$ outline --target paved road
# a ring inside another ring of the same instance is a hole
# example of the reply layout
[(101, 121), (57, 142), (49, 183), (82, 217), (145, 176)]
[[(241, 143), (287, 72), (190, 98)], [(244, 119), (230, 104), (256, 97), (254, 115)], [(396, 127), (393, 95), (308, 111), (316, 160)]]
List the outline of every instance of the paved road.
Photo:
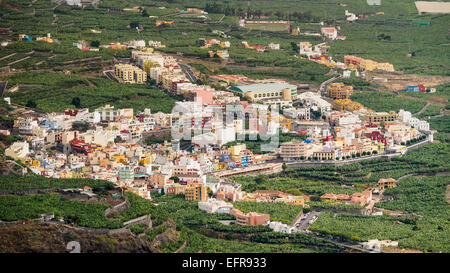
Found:
[(330, 84), (334, 81), (340, 78), (342, 76), (340, 75), (335, 77), (334, 77), (330, 79), (329, 79), (321, 84), (319, 88), (318, 93), (319, 91), (321, 95), (324, 96), (326, 95), (327, 87)]
[(317, 211), (312, 211), (306, 215), (306, 218), (302, 220), (296, 225), (297, 229), (298, 230), (302, 232), (306, 231), (312, 223), (310, 225), (310, 221), (314, 220), (312, 219), (317, 219), (317, 218), (321, 212)]
[(197, 82), (197, 78), (194, 72), (191, 67), (185, 64), (181, 63), (179, 63), (179, 65), (185, 73), (190, 81), (194, 83)]

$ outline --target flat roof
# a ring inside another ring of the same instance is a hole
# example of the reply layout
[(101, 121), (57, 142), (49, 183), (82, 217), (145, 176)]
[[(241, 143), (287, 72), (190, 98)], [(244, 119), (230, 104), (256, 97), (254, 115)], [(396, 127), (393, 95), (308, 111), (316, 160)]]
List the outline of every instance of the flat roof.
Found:
[(229, 89), (231, 90), (245, 93), (249, 92), (262, 91), (270, 91), (284, 89), (288, 88), (291, 89), (298, 88), (294, 85), (293, 85), (283, 82), (278, 82), (274, 83), (266, 83), (254, 84), (237, 86), (233, 86)]

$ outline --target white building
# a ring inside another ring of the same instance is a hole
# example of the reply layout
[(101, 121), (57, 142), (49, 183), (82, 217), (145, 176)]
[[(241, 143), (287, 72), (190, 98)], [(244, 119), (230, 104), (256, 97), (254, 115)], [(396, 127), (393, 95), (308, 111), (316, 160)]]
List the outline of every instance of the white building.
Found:
[(29, 153), (29, 144), (26, 142), (14, 142), (12, 145), (5, 150), (5, 155), (8, 156), (9, 156), (15, 159), (22, 159), (26, 158)]
[(335, 27), (324, 27), (322, 28), (321, 29), (321, 33), (324, 37), (329, 39), (334, 40), (337, 38), (337, 31)]
[(305, 92), (298, 95), (298, 96), (303, 105), (309, 107), (315, 111), (319, 110), (323, 113), (324, 113), (331, 110), (331, 104), (324, 100), (324, 98), (323, 100), (319, 94), (311, 92)]
[(198, 202), (198, 207), (199, 209), (211, 214), (212, 213), (229, 213), (229, 212), (233, 207), (233, 205), (224, 201), (211, 198), (204, 202)]
[(292, 108), (283, 109), (283, 115), (288, 118), (292, 119), (305, 120), (310, 120), (310, 109), (308, 108), (296, 108), (292, 107)]
[(295, 230), (294, 228), (286, 224), (284, 224), (280, 222), (273, 221), (268, 223), (268, 227), (274, 231), (275, 232), (279, 232), (286, 233), (290, 234), (291, 233)]

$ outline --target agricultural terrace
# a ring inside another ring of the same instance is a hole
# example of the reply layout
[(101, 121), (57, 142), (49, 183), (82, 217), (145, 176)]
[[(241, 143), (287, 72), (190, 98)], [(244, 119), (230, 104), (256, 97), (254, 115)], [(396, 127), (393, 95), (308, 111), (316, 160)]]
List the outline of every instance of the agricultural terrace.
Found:
[(423, 217), (396, 217), (387, 215), (379, 216), (371, 216), (340, 214), (336, 215), (330, 212), (323, 212), (309, 229), (313, 231), (338, 237), (348, 240), (365, 241), (374, 239), (385, 240), (394, 240), (399, 242), (399, 248), (403, 248), (419, 250), (426, 252), (437, 251), (447, 252), (450, 250), (447, 241), (450, 232), (449, 223), (450, 210), (445, 198), (445, 194), (450, 176), (436, 176), (434, 177), (423, 177), (419, 178), (413, 177), (407, 178), (401, 181), (396, 188), (388, 189), (383, 193), (394, 196), (394, 200), (381, 202), (375, 206), (391, 210), (398, 210), (419, 215)]

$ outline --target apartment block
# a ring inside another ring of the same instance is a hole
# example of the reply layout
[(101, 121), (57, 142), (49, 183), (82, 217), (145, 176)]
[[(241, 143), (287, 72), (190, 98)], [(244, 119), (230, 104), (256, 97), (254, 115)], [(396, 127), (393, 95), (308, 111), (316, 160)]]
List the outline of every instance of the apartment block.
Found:
[(201, 201), (203, 202), (208, 200), (207, 188), (204, 185), (200, 184), (193, 184), (191, 185), (186, 187), (185, 194), (185, 200), (190, 201)]
[(281, 145), (281, 151), (280, 155), (283, 160), (286, 161), (299, 159), (302, 157), (306, 157), (307, 155), (306, 149), (307, 144), (303, 141), (293, 140), (294, 141), (283, 143)]
[(333, 99), (349, 99), (352, 94), (353, 96), (353, 86), (344, 85), (343, 83), (332, 83), (327, 89), (327, 97), (329, 97)]
[(270, 222), (270, 215), (268, 214), (264, 214), (255, 212), (243, 213), (241, 211), (232, 209), (236, 218), (236, 225), (251, 226), (266, 225), (269, 220)]
[(114, 73), (117, 78), (121, 81), (123, 82), (130, 83), (142, 84), (146, 82), (147, 80), (147, 73), (141, 69), (135, 66), (128, 64), (116, 64), (114, 67)]
[(376, 123), (383, 122), (392, 122), (396, 120), (397, 118), (397, 114), (393, 111), (388, 112), (390, 113), (384, 112), (370, 112), (364, 115), (363, 120), (366, 122)]
[(356, 111), (364, 108), (365, 107), (361, 104), (357, 102), (355, 102), (349, 99), (338, 99), (333, 101), (333, 109), (340, 111)]

